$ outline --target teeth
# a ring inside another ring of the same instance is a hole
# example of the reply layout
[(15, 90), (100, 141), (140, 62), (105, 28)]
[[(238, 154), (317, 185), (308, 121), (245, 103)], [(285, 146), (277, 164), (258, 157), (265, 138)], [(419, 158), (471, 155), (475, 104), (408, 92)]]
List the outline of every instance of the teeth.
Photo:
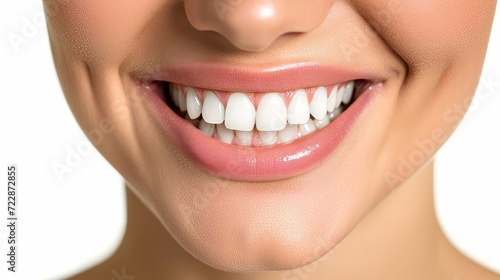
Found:
[(274, 93), (270, 93), (265, 95), (261, 101), (257, 110), (256, 115), (256, 123), (258, 131), (278, 131), (284, 129), (287, 123), (287, 111), (286, 106), (284, 102), (278, 94)]
[(262, 145), (264, 146), (268, 146), (274, 144), (276, 139), (277, 132), (275, 131), (259, 131), (259, 139)]
[(212, 124), (207, 123), (204, 119), (201, 119), (199, 125), (199, 130), (200, 130), (205, 134), (210, 137), (212, 136), (215, 129), (215, 126)]
[(334, 86), (331, 92), (327, 102), (327, 112), (330, 113), (334, 111), (336, 104), (337, 95), (338, 89), (338, 85), (337, 85), (335, 86)]
[(327, 126), (331, 122), (329, 116), (325, 116), (322, 120), (314, 120), (315, 125), (318, 130), (323, 128)]
[(220, 124), (224, 122), (224, 106), (213, 92), (207, 90), (204, 100), (202, 108), (202, 114), (203, 118), (207, 123), (214, 124)]
[(288, 124), (304, 124), (308, 121), (310, 117), (310, 113), (307, 96), (306, 91), (302, 89), (296, 91), (288, 107)]
[(219, 137), (220, 140), (225, 143), (230, 144), (233, 142), (234, 135), (234, 131), (226, 128), (224, 124), (218, 124), (217, 127), (217, 133)]
[(197, 95), (195, 90), (191, 88), (187, 88), (186, 100), (187, 110), (188, 114), (191, 119), (198, 119), (202, 112), (202, 105), (200, 100)]
[(308, 119), (310, 120), (305, 124), (299, 126), (300, 130), (302, 136), (305, 136), (317, 130), (316, 126), (313, 120), (312, 119)]
[(343, 86), (339, 88), (337, 92), (336, 102), (335, 104), (335, 108), (338, 108), (340, 106), (343, 99), (343, 94), (345, 90), (345, 86)]
[(327, 91), (325, 87), (320, 87), (318, 88), (317, 88), (313, 96), (313, 98), (309, 106), (310, 112), (312, 116), (316, 119), (322, 119), (326, 116), (327, 108)]
[(177, 92), (178, 96), (178, 106), (181, 111), (182, 112), (186, 112), (187, 108), (186, 99), (182, 94), (182, 91), (178, 90)]
[(250, 146), (252, 142), (253, 135), (253, 131), (236, 131), (236, 137), (238, 141), (238, 144), (242, 146)]
[(343, 103), (346, 104), (350, 103), (353, 96), (354, 90), (354, 82), (352, 81), (345, 86), (345, 89), (343, 97)]
[(341, 86), (337, 85), (326, 87), (321, 86), (314, 89), (312, 97), (308, 97), (308, 92), (312, 92), (313, 89), (299, 89), (294, 92), (287, 92), (283, 94), (271, 93), (255, 96), (262, 96), (256, 109), (253, 93), (232, 93), (228, 95), (227, 104), (221, 102), (215, 92), (208, 90), (204, 90), (200, 98), (196, 89), (179, 85), (170, 85), (170, 99), (178, 108), (179, 115), (184, 118), (208, 136), (216, 138), (225, 143), (246, 146), (258, 145), (265, 146), (282, 143), (288, 143), (326, 127), (340, 115), (353, 100), (356, 82), (351, 81)]
[(230, 96), (227, 105), (225, 116), (225, 126), (230, 129), (242, 131), (252, 131), (254, 127), (255, 123), (256, 113), (254, 106), (250, 100), (245, 94), (241, 93), (235, 93)]
[(285, 143), (293, 141), (295, 139), (297, 131), (297, 125), (287, 125), (284, 129), (278, 132), (278, 136), (280, 140), (281, 143)]

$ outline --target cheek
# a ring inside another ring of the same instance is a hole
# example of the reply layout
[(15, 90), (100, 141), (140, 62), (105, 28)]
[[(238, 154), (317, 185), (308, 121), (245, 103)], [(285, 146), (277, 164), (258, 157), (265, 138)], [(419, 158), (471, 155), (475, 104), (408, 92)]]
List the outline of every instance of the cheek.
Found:
[(135, 47), (140, 45), (141, 32), (145, 27), (150, 19), (161, 9), (162, 1), (145, 0), (141, 1), (128, 1), (125, 5), (124, 1), (112, 0), (103, 1), (99, 0), (73, 1), (64, 0), (45, 0), (46, 10), (50, 9), (52, 11), (48, 16), (51, 34), (59, 44), (64, 44), (63, 49), (68, 49), (74, 55), (85, 61), (101, 63), (113, 61), (119, 62)]
[(399, 0), (381, 1), (371, 0), (369, 1), (360, 1), (357, 8), (386, 42), (410, 65), (439, 64), (449, 62), (475, 46), (477, 39), (487, 38), (495, 8), (496, 1), (492, 0), (473, 1), (467, 0)]

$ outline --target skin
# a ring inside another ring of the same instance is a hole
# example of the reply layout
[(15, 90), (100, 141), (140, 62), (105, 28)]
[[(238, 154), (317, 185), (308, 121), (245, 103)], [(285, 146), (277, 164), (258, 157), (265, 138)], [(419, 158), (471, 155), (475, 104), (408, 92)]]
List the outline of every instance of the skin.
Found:
[[(466, 108), (474, 93), (481, 71), (496, 3), (492, 0), (476, 1), (457, 0), (431, 1), (348, 1), (318, 0), (316, 5), (307, 5), (308, 1), (234, 1), (222, 24), (205, 9), (198, 9), (205, 1), (147, 0), (139, 2), (45, 0), (50, 37), (56, 66), (66, 98), (78, 122), (97, 148), (127, 181), (129, 222), (123, 243), (114, 255), (103, 263), (79, 275), (74, 279), (110, 279), (112, 270), (126, 267), (127, 273), (141, 279), (307, 279), (409, 279), (500, 279), (497, 275), (474, 263), (453, 248), (441, 231), (435, 217), (432, 194), (432, 156), (451, 134), (463, 116), (455, 106)], [(305, 61), (320, 62), (335, 65), (362, 65), (392, 73), (383, 84), (383, 92), (370, 106), (370, 115), (326, 161), (316, 168), (296, 177), (274, 182), (237, 182), (224, 180), (203, 172), (178, 151), (151, 117), (143, 101), (136, 96), (137, 75), (159, 66), (173, 66), (192, 61), (261, 67), (270, 67)], [(190, 199), (206, 186), (218, 188), (218, 193), (206, 207), (187, 217), (186, 210), (196, 210)], [(265, 24), (253, 12), (266, 3), (278, 7)], [(250, 197), (256, 188), (269, 194), (269, 199), (254, 200)], [(326, 199), (320, 202), (308, 201), (307, 192), (320, 192)], [(95, 137), (95, 128), (106, 130), (103, 137)], [(243, 231), (249, 239), (236, 234)]]

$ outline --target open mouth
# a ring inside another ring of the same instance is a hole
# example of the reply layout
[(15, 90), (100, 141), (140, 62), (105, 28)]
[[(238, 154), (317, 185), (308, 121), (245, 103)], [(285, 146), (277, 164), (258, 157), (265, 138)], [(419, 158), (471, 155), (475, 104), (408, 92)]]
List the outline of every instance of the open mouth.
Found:
[(353, 80), (338, 84), (301, 89), (283, 92), (254, 93), (217, 91), (172, 83), (162, 82), (164, 91), (164, 98), (169, 107), (180, 117), (188, 121), (206, 135), (227, 144), (252, 147), (269, 146), (289, 143), (320, 130), (329, 125), (354, 103), (364, 87), (370, 83), (365, 80)]
[(374, 100), (383, 90), (388, 74), (372, 71), (353, 70), (306, 64), (289, 65), (273, 68), (252, 70), (224, 65), (194, 64), (185, 66), (179, 66), (148, 74), (144, 78), (151, 87), (140, 87), (152, 94), (146, 94), (152, 120), (158, 124), (164, 136), (194, 164), (213, 176), (235, 181), (273, 181), (297, 176), (317, 166), (336, 151), (363, 117)]

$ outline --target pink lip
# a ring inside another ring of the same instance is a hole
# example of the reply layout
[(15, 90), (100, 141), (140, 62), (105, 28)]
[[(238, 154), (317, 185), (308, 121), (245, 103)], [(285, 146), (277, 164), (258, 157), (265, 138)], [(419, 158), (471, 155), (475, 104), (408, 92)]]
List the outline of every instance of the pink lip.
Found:
[(207, 89), (232, 92), (239, 91), (251, 93), (268, 92), (276, 91), (281, 92), (303, 88), (307, 88), (316, 87), (320, 85), (331, 85), (353, 80), (363, 79), (372, 81), (374, 83), (381, 82), (382, 80), (379, 73), (367, 71), (363, 72), (358, 69), (354, 70), (330, 66), (326, 66), (310, 63), (300, 63), (268, 68), (243, 67), (213, 64), (207, 65), (198, 65), (190, 64), (177, 67), (171, 67), (148, 76), (148, 80), (160, 80)]
[[(154, 115), (172, 141), (190, 158), (204, 170), (215, 176), (230, 180), (241, 181), (268, 181), (279, 180), (299, 175), (317, 166), (339, 146), (354, 127), (363, 112), (382, 88), (382, 83), (378, 82), (365, 90), (350, 107), (331, 124), (318, 131), (287, 144), (264, 147), (245, 147), (234, 145), (229, 145), (207, 136), (172, 111), (165, 103), (159, 94), (146, 94), (148, 100)], [(351, 72), (345, 71), (330, 73), (331, 69), (307, 66), (293, 68), (280, 68), (275, 70), (260, 72), (237, 70), (229, 68), (207, 67), (212, 70), (207, 72), (204, 66), (201, 72), (199, 68), (185, 68), (159, 73), (157, 78), (170, 76), (163, 80), (210, 89), (234, 91), (235, 89), (248, 92), (268, 92), (275, 88), (279, 89), (286, 88), (290, 89), (340, 83), (352, 79), (365, 79), (374, 81), (382, 79), (360, 74), (355, 75)], [(200, 75), (200, 73), (211, 73), (208, 75)], [(235, 79), (238, 75), (242, 75), (239, 79)], [(331, 76), (330, 80), (325, 78)], [(274, 80), (279, 77), (283, 79)], [(187, 69), (196, 69), (191, 71)]]

